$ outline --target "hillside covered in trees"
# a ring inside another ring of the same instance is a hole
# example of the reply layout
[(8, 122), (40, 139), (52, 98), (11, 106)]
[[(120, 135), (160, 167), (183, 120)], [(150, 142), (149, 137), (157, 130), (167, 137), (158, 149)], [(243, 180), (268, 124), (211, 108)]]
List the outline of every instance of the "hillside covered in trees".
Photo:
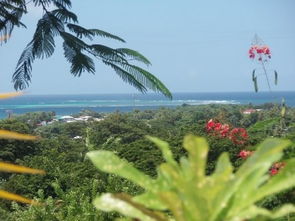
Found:
[[(294, 143), (284, 153), (283, 161), (295, 156), (295, 109), (289, 107), (285, 116), (281, 118), (281, 107), (271, 104), (266, 104), (261, 106), (219, 105), (184, 106), (171, 109), (148, 110), (144, 111), (135, 110), (129, 113), (123, 113), (117, 112), (104, 115), (96, 114), (96, 116), (104, 116), (102, 121), (71, 122), (73, 123), (56, 122), (41, 127), (39, 122), (53, 119), (53, 113), (31, 113), (13, 118), (0, 120), (0, 128), (23, 133), (36, 135), (41, 138), (36, 141), (25, 141), (1, 140), (0, 160), (45, 170), (47, 175), (35, 175), (1, 174), (0, 188), (31, 198), (36, 198), (43, 206), (28, 206), (4, 200), (0, 202), (0, 220), (112, 220), (119, 215), (115, 213), (106, 213), (98, 211), (92, 206), (92, 201), (96, 196), (106, 192), (115, 193), (125, 192), (134, 195), (143, 192), (142, 188), (124, 179), (98, 171), (85, 155), (91, 150), (109, 150), (130, 162), (135, 167), (152, 177), (156, 175), (156, 168), (163, 160), (160, 150), (146, 138), (146, 135), (154, 136), (166, 141), (171, 145), (173, 153), (177, 161), (188, 153), (182, 148), (183, 137), (187, 134), (191, 134), (204, 137), (208, 140), (210, 147), (206, 171), (208, 175), (213, 172), (218, 156), (223, 152), (228, 152), (232, 163), (236, 168), (242, 164), (248, 154), (255, 150), (257, 145), (267, 137), (279, 137), (289, 139)], [(294, 190), (290, 190), (260, 202), (261, 205), (267, 208), (275, 208), (285, 203), (295, 203)], [(218, 126), (227, 125), (231, 131), (238, 128), (246, 130), (247, 136), (243, 138), (242, 134), (237, 135), (237, 140), (243, 139), (242, 142), (234, 142), (234, 139), (228, 139), (216, 130)], [(208, 123), (211, 119), (216, 123), (212, 131)], [(250, 109), (259, 111), (246, 112)]]

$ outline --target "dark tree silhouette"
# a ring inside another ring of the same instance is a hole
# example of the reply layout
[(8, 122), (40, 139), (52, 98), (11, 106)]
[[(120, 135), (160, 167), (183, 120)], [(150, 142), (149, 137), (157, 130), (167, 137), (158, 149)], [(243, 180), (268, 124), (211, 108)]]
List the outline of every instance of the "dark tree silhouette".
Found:
[[(71, 74), (77, 77), (81, 76), (82, 72), (86, 71), (95, 74), (95, 67), (93, 58), (97, 59), (114, 70), (123, 80), (131, 85), (144, 94), (149, 89), (161, 93), (167, 97), (172, 98), (172, 95), (162, 82), (152, 74), (134, 63), (135, 62), (149, 66), (151, 64), (149, 60), (137, 51), (126, 48), (113, 48), (100, 44), (93, 44), (87, 43), (93, 41), (95, 37), (102, 37), (112, 39), (124, 43), (125, 41), (120, 37), (98, 29), (89, 29), (79, 25), (77, 15), (70, 11), (71, 7), (71, 0), (31, 0), (35, 7), (41, 7), (44, 12), (42, 18), (38, 21), (36, 29), (32, 39), (26, 46), (19, 59), (13, 76), (14, 88), (17, 90), (22, 90), (28, 87), (31, 81), (32, 75), (32, 65), (35, 59), (41, 59), (50, 57), (54, 53), (55, 47), (55, 38), (60, 37), (63, 41), (64, 56), (71, 66), (70, 70)], [(6, 42), (11, 34), (15, 26), (18, 27), (27, 27), (21, 21), (23, 14), (28, 13), (25, 0), (0, 0), (0, 36), (4, 36), (2, 41)], [(52, 6), (54, 6), (54, 10), (49, 10)]]

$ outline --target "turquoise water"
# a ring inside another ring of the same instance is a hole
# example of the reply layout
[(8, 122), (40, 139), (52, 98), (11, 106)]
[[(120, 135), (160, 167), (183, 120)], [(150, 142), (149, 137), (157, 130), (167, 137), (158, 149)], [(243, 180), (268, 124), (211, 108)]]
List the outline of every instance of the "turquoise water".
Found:
[(20, 114), (28, 112), (43, 111), (55, 111), (57, 115), (65, 115), (77, 113), (84, 109), (88, 109), (99, 112), (112, 112), (118, 110), (124, 112), (136, 109), (142, 110), (149, 109), (156, 109), (162, 107), (175, 107), (184, 104), (196, 105), (209, 104), (261, 104), (271, 102), (280, 103), (282, 98), (284, 97), (288, 106), (292, 106), (295, 107), (295, 92), (263, 92), (255, 93), (251, 92), (227, 93), (173, 93), (173, 100), (170, 100), (158, 94), (148, 94), (144, 95), (140, 94), (104, 94), (92, 95), (28, 95), (0, 101), (0, 118), (5, 118), (7, 115), (7, 111), (11, 111), (15, 114)]

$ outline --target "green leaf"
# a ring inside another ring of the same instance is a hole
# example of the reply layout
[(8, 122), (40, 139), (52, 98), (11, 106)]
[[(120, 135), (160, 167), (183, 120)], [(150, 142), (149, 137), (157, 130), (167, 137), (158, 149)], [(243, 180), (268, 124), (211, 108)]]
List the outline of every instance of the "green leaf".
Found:
[(119, 212), (124, 215), (144, 221), (156, 221), (156, 219), (154, 219), (146, 215), (132, 205), (131, 205), (127, 202), (123, 200), (118, 198), (111, 194), (103, 194), (103, 195), (95, 199), (93, 203), (96, 208), (106, 212), (116, 211)]
[(275, 79), (275, 85), (279, 84), (278, 83), (278, 74), (276, 70), (274, 71)]
[(64, 22), (73, 22), (77, 23), (78, 22), (78, 18), (77, 17), (75, 13), (74, 15), (74, 13), (70, 11), (65, 8), (59, 8), (54, 10), (53, 11), (52, 9), (51, 14), (54, 16), (58, 19)]
[(211, 219), (213, 220), (217, 217), (219, 213), (224, 207), (225, 199), (222, 197), (216, 197), (220, 194), (218, 193), (223, 193), (227, 189), (228, 185), (234, 177), (233, 171), (233, 167), (230, 162), (229, 158), (228, 153), (223, 153), (218, 159), (215, 169), (215, 170), (211, 177), (212, 180), (210, 180), (208, 188), (209, 188), (208, 199), (209, 197), (212, 201), (212, 206), (214, 209), (214, 211), (212, 211)]
[(255, 92), (258, 92), (258, 86), (257, 81), (257, 77), (254, 77), (254, 80), (253, 80)]
[(161, 201), (160, 201), (158, 196), (155, 193), (147, 192), (146, 193), (136, 196), (133, 199), (133, 201), (144, 205), (148, 208), (151, 209), (160, 210), (164, 210), (168, 209), (166, 205)]
[[(10, 36), (15, 26), (20, 27), (26, 27), (21, 21), (22, 15), (26, 13), (26, 2), (22, 1), (1, 1), (0, 4), (0, 13), (1, 17), (0, 22), (0, 36)], [(3, 42), (8, 42), (6, 41), (10, 38), (5, 38)]]
[(124, 54), (124, 56), (125, 56), (137, 61), (141, 62), (147, 65), (151, 65), (150, 61), (144, 56), (138, 52), (134, 50), (126, 48), (118, 48), (115, 50)]
[[(264, 208), (259, 208), (255, 204), (263, 198), (295, 186), (295, 159), (288, 160), (285, 167), (275, 176), (269, 177), (269, 169), (272, 164), (281, 158), (283, 150), (288, 146), (290, 142), (278, 139), (268, 139), (258, 146), (254, 154), (246, 160), (236, 173), (233, 173), (233, 167), (230, 162), (228, 154), (224, 152), (219, 158), (213, 175), (205, 175), (206, 162), (208, 147), (207, 143), (205, 139), (189, 135), (184, 138), (184, 147), (188, 152), (188, 160), (185, 156), (180, 159), (180, 167), (174, 159), (167, 143), (156, 138), (149, 138), (159, 146), (163, 153), (166, 163), (161, 164), (158, 168), (158, 176), (156, 180), (151, 180), (150, 177), (148, 182), (140, 182), (147, 192), (133, 198), (120, 194), (111, 196), (122, 203), (122, 201), (142, 213), (141, 215), (154, 218), (158, 221), (162, 219), (167, 220), (163, 214), (152, 210), (163, 210), (168, 213), (171, 217), (178, 221), (202, 221), (206, 220), (211, 221), (239, 221), (248, 219), (261, 220), (265, 218), (273, 219), (281, 217), (289, 213), (295, 212), (294, 206), (290, 205), (285, 205), (281, 209), (274, 211), (270, 211)], [(109, 155), (103, 155), (96, 159), (101, 165), (96, 166), (106, 172), (110, 172), (129, 179), (140, 185), (138, 182), (146, 178), (141, 178), (142, 174), (138, 171), (133, 172), (134, 168), (126, 165), (127, 163), (117, 158), (113, 160), (113, 154)], [(118, 209), (118, 205), (124, 205), (115, 201), (116, 207), (110, 210), (103, 209), (106, 211), (118, 211), (127, 216), (134, 217), (135, 211), (127, 213)], [(113, 202), (105, 206), (108, 208), (113, 206)], [(145, 219), (146, 217), (136, 219)]]
[(166, 142), (159, 139), (155, 137), (147, 136), (147, 138), (151, 141), (156, 144), (157, 147), (161, 150), (163, 157), (166, 161), (168, 163), (176, 169), (178, 169), (178, 165), (176, 161), (174, 160), (173, 155), (169, 147), (169, 144)]
[(160, 92), (161, 93), (168, 98), (172, 99), (172, 95), (171, 93), (161, 81), (149, 72), (137, 66), (133, 65), (128, 65), (128, 67), (127, 68), (132, 72), (139, 76), (142, 80), (143, 84), (150, 89), (156, 92)]
[(276, 219), (287, 215), (295, 212), (295, 208), (294, 206), (289, 204), (285, 204), (285, 205), (278, 209), (273, 212), (270, 211), (263, 208), (260, 208), (256, 206), (252, 206), (246, 210), (243, 211), (238, 215), (232, 218), (231, 220), (237, 220), (252, 219), (258, 217), (260, 217), (261, 218), (257, 220), (262, 220), (263, 217), (272, 219)]
[(252, 81), (255, 81), (256, 76), (255, 75), (256, 70), (255, 68), (252, 72)]
[(126, 82), (134, 87), (142, 93), (146, 93), (147, 91), (146, 87), (131, 74), (125, 70), (118, 66), (110, 62), (104, 61), (103, 62), (103, 63), (112, 68), (124, 82)]
[(189, 161), (191, 170), (195, 172), (197, 179), (201, 180), (205, 175), (206, 162), (208, 151), (208, 145), (205, 139), (204, 138), (196, 137), (192, 135), (189, 135), (184, 138), (184, 148), (188, 151), (189, 155)]
[(16, 90), (22, 90), (28, 87), (29, 83), (31, 80), (32, 75), (31, 74), (32, 68), (32, 64), (34, 60), (33, 52), (31, 51), (33, 50), (32, 41), (31, 43), (27, 45), (27, 46), (22, 53), (18, 61), (16, 69), (13, 75), (13, 79), (14, 87)]
[(267, 183), (260, 188), (254, 196), (255, 200), (259, 200), (266, 196), (273, 194), (275, 194), (279, 192), (295, 186), (295, 181), (294, 177), (295, 171), (295, 159), (291, 159), (291, 160), (286, 161), (286, 166), (282, 169), (280, 171), (277, 175), (272, 177)]
[(112, 39), (120, 41), (125, 43), (125, 40), (117, 36), (107, 32), (97, 29), (88, 29), (88, 31), (90, 31), (94, 35), (98, 36)]
[(117, 51), (116, 50), (116, 49), (111, 48), (104, 45), (98, 44), (94, 44), (90, 46), (94, 55), (95, 56), (100, 58), (104, 61), (109, 62), (128, 63), (128, 62), (123, 56), (123, 54)]
[(71, 8), (71, 0), (53, 0), (53, 3), (58, 7), (66, 7)]
[(79, 52), (75, 54), (72, 59), (71, 69), (71, 73), (75, 76), (76, 76), (80, 77), (82, 72), (86, 71), (91, 73), (95, 73), (95, 68), (94, 63), (92, 59), (86, 55), (80, 52)]
[[(159, 194), (162, 200), (168, 205), (170, 209), (173, 214), (173, 215), (177, 221), (186, 221), (185, 216), (184, 202), (181, 201), (175, 193), (171, 192), (161, 192)], [(196, 216), (197, 218), (197, 213)]]
[(132, 181), (142, 187), (146, 189), (148, 189), (152, 188), (152, 186), (153, 180), (148, 176), (144, 174), (125, 161), (121, 159), (113, 153), (108, 151), (92, 151), (87, 153), (87, 157), (91, 160), (96, 167), (102, 171), (109, 173), (115, 174)]
[(68, 27), (70, 31), (74, 32), (77, 36), (79, 38), (86, 37), (90, 39), (90, 40), (94, 39), (92, 38), (94, 35), (92, 32), (85, 28), (81, 26), (74, 24), (69, 24), (71, 23), (67, 24), (67, 28)]
[(259, 168), (262, 166), (268, 168), (275, 162), (279, 160), (282, 156), (282, 150), (286, 148), (286, 147), (290, 145), (290, 142), (286, 140), (282, 140), (273, 138), (269, 138), (260, 144), (254, 154), (248, 158), (245, 162), (238, 170), (236, 174), (236, 175), (241, 177), (246, 175), (246, 174), (250, 173), (257, 168)]
[(36, 30), (33, 37), (32, 44), (32, 50), (33, 56), (37, 58), (41, 58), (41, 59), (45, 57), (47, 58), (51, 56), (53, 54), (55, 46), (54, 37), (55, 34), (54, 27), (52, 24), (50, 17), (46, 14), (45, 14), (42, 19), (39, 20), (37, 26)]
[(61, 32), (60, 34), (66, 44), (70, 47), (76, 50), (89, 49), (90, 49), (90, 46), (85, 43), (85, 42), (73, 35), (67, 32)]

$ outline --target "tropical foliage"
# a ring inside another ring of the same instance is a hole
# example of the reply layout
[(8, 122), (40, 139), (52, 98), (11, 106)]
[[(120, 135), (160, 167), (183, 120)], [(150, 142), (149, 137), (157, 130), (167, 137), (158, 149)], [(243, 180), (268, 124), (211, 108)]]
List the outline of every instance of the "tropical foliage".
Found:
[[(3, 172), (12, 172), (23, 173), (40, 174), (44, 174), (43, 170), (32, 169), (27, 167), (21, 166), (16, 165), (8, 163), (0, 162), (0, 171)], [(12, 132), (7, 130), (1, 130), (0, 128), (0, 139), (7, 139), (28, 140), (36, 140), (36, 137), (34, 136), (22, 134), (16, 132)], [(24, 203), (35, 204), (35, 201), (25, 198), (20, 196), (0, 189), (0, 198), (2, 198), (16, 201)], [(3, 93), (5, 94), (0, 94), (0, 99), (3, 99), (11, 97), (20, 95), (20, 93)]]
[[(99, 29), (87, 28), (79, 25), (77, 15), (71, 11), (72, 0), (32, 0), (31, 3), (36, 7), (43, 9), (43, 15), (38, 22), (32, 39), (26, 46), (17, 63), (16, 69), (13, 75), (13, 80), (15, 89), (22, 90), (28, 87), (32, 77), (32, 65), (35, 59), (41, 59), (50, 57), (54, 53), (56, 45), (55, 42), (57, 37), (61, 38), (63, 44), (64, 56), (71, 66), (70, 70), (71, 74), (77, 77), (81, 76), (82, 72), (95, 73), (95, 64), (93, 58), (97, 59), (102, 63), (112, 68), (121, 79), (130, 84), (138, 90), (143, 93), (150, 89), (156, 92), (160, 92), (171, 99), (172, 96), (170, 92), (161, 81), (149, 72), (136, 64), (136, 62), (149, 66), (151, 64), (149, 60), (137, 51), (126, 48), (113, 48), (97, 43), (91, 44), (95, 37), (100, 37), (107, 38), (124, 43), (126, 41), (117, 36)], [(26, 0), (4, 0), (0, 2), (0, 36), (4, 36), (2, 41), (6, 42), (11, 34), (15, 26), (20, 27), (26, 27), (21, 21), (23, 15), (28, 13)]]
[(285, 167), (279, 174), (274, 177), (270, 178), (267, 172), (272, 164), (282, 157), (282, 152), (289, 144), (290, 142), (276, 139), (268, 139), (259, 146), (254, 154), (246, 160), (244, 164), (234, 173), (228, 154), (224, 153), (219, 157), (214, 171), (211, 175), (206, 175), (206, 165), (208, 150), (208, 145), (204, 138), (195, 137), (190, 135), (185, 137), (183, 145), (188, 153), (188, 157), (182, 157), (179, 163), (174, 159), (168, 144), (161, 140), (151, 137), (148, 138), (155, 143), (162, 152), (163, 157), (166, 162), (160, 165), (157, 170), (158, 174), (156, 179), (149, 177), (135, 168), (125, 161), (117, 157), (114, 153), (107, 151), (91, 151), (87, 155), (97, 168), (105, 172), (115, 174), (130, 180), (145, 189), (144, 193), (133, 197), (126, 194), (113, 194), (107, 193), (102, 195), (94, 200), (94, 205), (99, 209), (105, 211), (116, 211), (121, 213), (126, 216), (144, 221), (150, 221), (154, 220), (201, 221), (205, 220), (212, 221), (239, 221), (256, 218), (256, 220), (260, 220), (264, 217), (275, 219), (286, 215), (291, 212), (295, 212), (295, 207), (291, 205), (285, 205), (273, 212), (255, 205), (260, 200), (266, 197), (291, 187), (295, 186), (294, 171), (295, 173), (295, 159), (290, 159)]
[[(0, 200), (0, 220), (38, 220), (43, 217), (48, 217), (48, 220), (74, 220), (73, 216), (77, 215), (76, 211), (84, 211), (85, 215), (79, 215), (79, 220), (93, 220), (92, 215), (96, 214), (97, 220), (113, 220), (121, 215), (114, 213), (107, 213), (94, 211), (92, 202), (97, 196), (107, 192), (114, 193), (120, 193), (124, 192), (133, 196), (142, 194), (144, 189), (132, 182), (114, 175), (97, 171), (85, 156), (88, 151), (101, 150), (114, 152), (121, 158), (131, 162), (133, 166), (155, 179), (157, 175), (157, 166), (164, 162), (160, 150), (145, 138), (146, 134), (159, 137), (171, 144), (171, 150), (177, 162), (188, 153), (182, 147), (183, 137), (187, 134), (195, 134), (206, 137), (210, 147), (206, 167), (206, 175), (212, 174), (215, 170), (217, 159), (223, 152), (227, 152), (235, 170), (245, 161), (239, 154), (243, 151), (252, 152), (256, 150), (258, 144), (269, 136), (277, 136), (289, 139), (294, 143), (284, 151), (283, 159), (277, 162), (285, 162), (289, 159), (295, 157), (295, 127), (294, 122), (295, 110), (289, 107), (286, 113), (286, 122), (287, 130), (281, 131), (277, 125), (280, 108), (273, 104), (250, 107), (264, 110), (250, 115), (242, 115), (242, 111), (250, 106), (230, 105), (185, 106), (172, 109), (165, 109), (140, 111), (136, 110), (129, 113), (122, 113), (118, 112), (104, 115), (104, 120), (98, 122), (92, 121), (81, 123), (63, 123), (57, 122), (44, 126), (32, 125), (28, 116), (35, 116), (30, 114), (0, 121), (0, 129), (17, 131), (21, 133), (33, 134), (43, 138), (33, 142), (20, 140), (0, 140), (1, 144), (0, 157), (2, 161), (7, 161), (33, 168), (39, 168), (47, 171), (45, 176), (21, 174), (1, 173), (0, 185), (3, 190), (20, 194), (27, 198), (33, 198), (42, 203), (42, 207), (18, 205), (7, 200)], [(230, 128), (245, 128), (248, 133), (248, 142), (244, 145), (235, 144), (230, 140), (207, 133), (206, 124), (211, 118), (223, 124), (229, 124)], [(262, 200), (256, 205), (273, 210), (279, 208), (285, 203), (295, 204), (294, 189), (290, 189)], [(47, 117), (47, 114), (39, 113), (35, 115)], [(73, 139), (80, 135), (83, 139)], [(275, 163), (269, 168), (274, 168)], [(276, 176), (283, 170), (279, 170)], [(78, 203), (70, 202), (72, 200)]]

